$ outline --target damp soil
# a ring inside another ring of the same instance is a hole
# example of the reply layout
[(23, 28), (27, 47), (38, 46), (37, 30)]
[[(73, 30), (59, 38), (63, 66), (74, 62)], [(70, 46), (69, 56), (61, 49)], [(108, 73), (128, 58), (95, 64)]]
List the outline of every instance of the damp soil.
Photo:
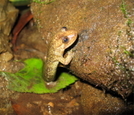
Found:
[[(76, 82), (76, 83), (56, 93), (50, 94), (43, 94), (25, 93), (21, 93), (12, 91), (6, 88), (8, 81), (6, 81), (4, 77), (0, 77), (1, 82), (1, 86), (0, 93), (2, 94), (0, 97), (0, 115), (48, 115), (79, 115), (83, 114), (83, 111), (80, 104), (80, 95), (81, 83)], [(15, 72), (19, 70), (24, 66), (23, 63), (14, 62), (13, 60), (18, 60), (30, 58), (34, 57), (44, 59), (45, 54), (42, 50), (44, 46), (43, 45), (42, 40), (39, 34), (35, 25), (33, 25), (29, 24), (34, 22), (30, 22), (22, 31), (19, 35), (17, 41), (16, 46), (17, 50), (14, 53), (14, 59), (8, 62), (6, 68), (5, 66), (6, 70), (7, 70), (11, 72)], [(61, 69), (62, 72), (65, 69)]]

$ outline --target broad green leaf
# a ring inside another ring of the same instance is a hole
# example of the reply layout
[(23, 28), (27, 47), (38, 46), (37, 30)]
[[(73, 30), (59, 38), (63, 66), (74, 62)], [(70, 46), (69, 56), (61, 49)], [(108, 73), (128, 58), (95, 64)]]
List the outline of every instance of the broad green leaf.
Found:
[(9, 0), (13, 5), (18, 6), (24, 6), (29, 4), (33, 1), (31, 0)]
[(7, 80), (8, 78), (8, 83), (9, 83), (7, 87), (12, 90), (20, 92), (30, 92), (42, 94), (43, 93), (52, 93), (56, 92), (61, 89), (64, 88), (69, 85), (73, 83), (77, 80), (77, 78), (69, 74), (65, 73), (61, 73), (61, 74), (56, 82), (51, 83), (51, 85), (46, 85), (46, 83), (43, 78), (42, 72), (43, 68), (43, 61), (40, 59), (32, 58), (24, 61), (25, 65), (25, 67), (19, 71), (15, 73), (1, 72), (0, 73), (1, 75), (6, 77)]
[(28, 5), (33, 2), (41, 4), (49, 4), (55, 1), (56, 0), (43, 0), (45, 1), (39, 0), (8, 0), (15, 6), (24, 6)]

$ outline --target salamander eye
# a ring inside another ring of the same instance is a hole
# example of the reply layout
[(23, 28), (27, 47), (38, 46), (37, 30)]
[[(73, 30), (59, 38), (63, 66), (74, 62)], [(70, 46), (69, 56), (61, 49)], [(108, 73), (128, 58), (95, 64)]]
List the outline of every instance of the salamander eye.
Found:
[(62, 37), (62, 41), (63, 43), (67, 43), (69, 40), (67, 36), (63, 36), (65, 37)]

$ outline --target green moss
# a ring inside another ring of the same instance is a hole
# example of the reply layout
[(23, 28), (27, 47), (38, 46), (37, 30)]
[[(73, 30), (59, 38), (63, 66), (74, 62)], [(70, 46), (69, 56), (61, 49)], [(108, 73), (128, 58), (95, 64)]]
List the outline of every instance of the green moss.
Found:
[(119, 31), (118, 34), (118, 36), (121, 36), (122, 31)]
[(127, 50), (126, 47), (122, 46), (120, 47), (123, 49), (123, 53), (127, 55), (128, 56), (133, 57), (134, 56), (132, 52)]
[(134, 54), (132, 52), (125, 50), (124, 49), (124, 53), (129, 56), (132, 57), (134, 57)]
[(115, 65), (116, 66), (120, 68), (120, 70), (125, 70), (125, 69), (124, 65), (117, 60), (115, 56), (114, 58), (112, 58), (113, 61)]
[(128, 19), (127, 21), (127, 25), (130, 27), (131, 24), (134, 23), (131, 19)]
[(125, 18), (128, 18), (128, 15), (127, 17), (128, 13), (126, 7), (126, 5), (124, 1), (125, 0), (122, 0), (122, 5), (121, 3), (120, 9), (121, 9), (123, 13)]
[(111, 59), (114, 61), (113, 62), (117, 65), (119, 65), (120, 64), (115, 57)]

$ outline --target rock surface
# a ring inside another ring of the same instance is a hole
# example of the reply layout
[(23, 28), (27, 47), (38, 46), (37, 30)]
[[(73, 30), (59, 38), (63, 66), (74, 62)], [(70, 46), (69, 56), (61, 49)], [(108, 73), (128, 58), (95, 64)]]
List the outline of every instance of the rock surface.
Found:
[(81, 101), (82, 107), (84, 111), (84, 114), (87, 115), (132, 115), (134, 107), (134, 105), (129, 104), (131, 105), (125, 103), (123, 100), (118, 97), (116, 97), (112, 95), (110, 95), (110, 94), (99, 89), (97, 89), (92, 86), (85, 84), (83, 86), (81, 97)]
[(46, 47), (48, 43), (51, 39), (53, 35), (57, 33), (63, 26), (68, 27), (66, 28), (77, 30), (79, 33), (78, 41), (76, 43), (73, 48), (75, 55), (70, 65), (70, 69), (74, 74), (83, 79), (94, 85), (98, 86), (110, 91), (115, 92), (120, 95), (124, 98), (127, 98), (133, 92), (134, 82), (134, 40), (134, 15), (133, 11), (134, 5), (133, 0), (127, 0), (124, 2), (121, 0), (114, 1), (114, 0), (109, 1), (105, 1), (101, 0), (100, 1), (90, 0), (59, 0), (53, 2), (49, 4), (33, 3), (32, 6), (32, 11), (39, 30), (42, 35), (44, 39), (44, 47)]
[(11, 43), (9, 42), (11, 38), (10, 34), (11, 30), (12, 29), (15, 22), (18, 14), (18, 10), (7, 1), (9, 0), (2, 0), (0, 3), (0, 71), (3, 71), (11, 69), (12, 64), (10, 67), (9, 65), (12, 63), (7, 62), (10, 61), (13, 57), (13, 55), (11, 51)]

